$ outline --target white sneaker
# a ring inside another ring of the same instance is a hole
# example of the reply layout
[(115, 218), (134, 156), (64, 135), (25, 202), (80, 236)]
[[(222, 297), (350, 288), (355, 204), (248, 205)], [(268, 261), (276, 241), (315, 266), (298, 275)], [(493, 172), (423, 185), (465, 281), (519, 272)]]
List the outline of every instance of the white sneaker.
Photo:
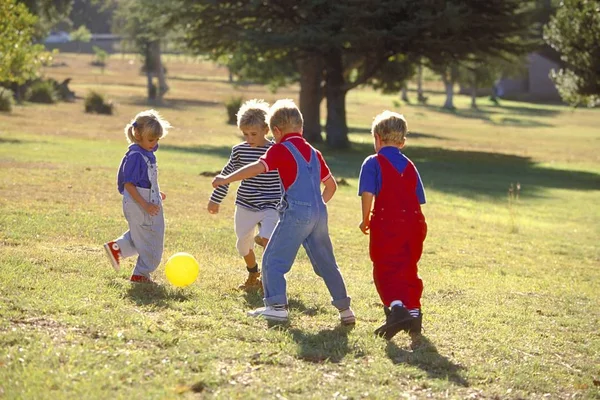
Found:
[(355, 315), (352, 309), (351, 308), (347, 308), (347, 309), (339, 311), (341, 323), (343, 325), (354, 325), (356, 321)]
[(253, 317), (262, 317), (268, 320), (275, 321), (284, 322), (288, 320), (288, 311), (286, 305), (273, 305), (259, 308), (252, 311), (247, 312), (247, 315)]

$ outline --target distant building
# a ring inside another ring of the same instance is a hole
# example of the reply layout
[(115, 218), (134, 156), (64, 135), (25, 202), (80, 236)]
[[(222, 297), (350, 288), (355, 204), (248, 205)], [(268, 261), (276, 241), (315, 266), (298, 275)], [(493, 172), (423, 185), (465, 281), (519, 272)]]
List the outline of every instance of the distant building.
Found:
[(81, 42), (69, 40), (58, 42), (50, 42), (46, 41), (43, 45), (49, 50), (57, 49), (61, 52), (68, 53), (87, 53), (94, 54), (93, 47), (95, 46), (100, 48), (110, 54), (113, 53), (118, 52), (120, 49), (122, 39), (119, 35), (109, 34), (92, 34), (90, 42)]
[(497, 95), (502, 98), (538, 101), (550, 101), (548, 102), (562, 101), (553, 81), (550, 78), (550, 70), (557, 70), (561, 68), (561, 64), (559, 56), (555, 52), (548, 48), (532, 53), (527, 56), (527, 64), (525, 69), (525, 73), (522, 77), (510, 78), (501, 78), (496, 84)]

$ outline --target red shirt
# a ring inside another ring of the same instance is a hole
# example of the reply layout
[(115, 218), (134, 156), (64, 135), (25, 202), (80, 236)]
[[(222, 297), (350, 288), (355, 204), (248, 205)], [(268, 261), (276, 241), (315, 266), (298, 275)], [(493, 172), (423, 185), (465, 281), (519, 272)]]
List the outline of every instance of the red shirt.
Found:
[(325, 181), (331, 177), (331, 173), (321, 153), (313, 147), (302, 137), (301, 133), (288, 133), (283, 138), (281, 142), (276, 144), (269, 148), (265, 154), (258, 159), (265, 166), (266, 172), (274, 170), (278, 170), (285, 191), (293, 184), (296, 179), (297, 171), (297, 165), (294, 157), (290, 151), (281, 143), (285, 142), (289, 142), (297, 148), (307, 162), (310, 162), (311, 150), (315, 150), (320, 163), (321, 175), (321, 182)]

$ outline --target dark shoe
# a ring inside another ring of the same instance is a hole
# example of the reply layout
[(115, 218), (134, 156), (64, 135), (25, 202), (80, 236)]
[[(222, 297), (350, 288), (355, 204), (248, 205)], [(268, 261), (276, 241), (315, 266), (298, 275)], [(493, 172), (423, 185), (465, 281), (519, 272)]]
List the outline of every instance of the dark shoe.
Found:
[(422, 330), (422, 314), (423, 313), (419, 312), (419, 316), (413, 318), (411, 326), (408, 331), (411, 336), (420, 335)]
[(399, 331), (409, 331), (412, 326), (414, 318), (410, 314), (406, 308), (401, 306), (395, 306), (390, 309), (384, 308), (384, 312), (386, 313), (386, 322), (381, 326), (375, 330), (375, 334), (388, 340), (394, 337)]

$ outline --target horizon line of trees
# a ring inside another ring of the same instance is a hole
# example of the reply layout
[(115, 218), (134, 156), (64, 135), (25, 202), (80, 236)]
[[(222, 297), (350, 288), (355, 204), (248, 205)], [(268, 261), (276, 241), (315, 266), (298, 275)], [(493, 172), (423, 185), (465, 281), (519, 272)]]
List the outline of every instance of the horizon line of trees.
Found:
[[(294, 83), (299, 83), (299, 106), (305, 118), (304, 134), (312, 143), (323, 141), (321, 129), (321, 101), (326, 100), (325, 142), (333, 148), (344, 148), (349, 145), (346, 112), (346, 95), (356, 87), (368, 85), (385, 93), (403, 93), (405, 100), (407, 81), (417, 74), (418, 100), (425, 101), (420, 82), (422, 68), (427, 67), (440, 76), (446, 91), (445, 108), (453, 109), (453, 88), (455, 83), (471, 87), (472, 107), (476, 107), (476, 93), (478, 88), (491, 86), (496, 79), (518, 68), (524, 55), (546, 42), (561, 55), (564, 67), (552, 76), (562, 97), (571, 104), (594, 106), (600, 104), (600, 0), (536, 0), (500, 0), (489, 2), (473, 0), (349, 0), (336, 2), (324, 0), (299, 0), (293, 3), (282, 0), (271, 0), (240, 2), (236, 0), (175, 0), (167, 4), (160, 0), (90, 0), (99, 11), (113, 10), (113, 31), (129, 39), (143, 58), (148, 84), (148, 97), (160, 102), (168, 89), (161, 54), (165, 38), (181, 42), (182, 48), (192, 54), (206, 54), (211, 59), (228, 67), (230, 71), (241, 79), (267, 84), (274, 89)], [(0, 16), (10, 23), (0, 26), (0, 82), (22, 83), (37, 72), (44, 57), (36, 39), (55, 22), (65, 20), (73, 5), (73, 0), (4, 0)], [(21, 55), (15, 55), (10, 46), (20, 40)], [(10, 21), (14, 27), (23, 26), (15, 37)], [(79, 13), (89, 5), (77, 4)]]

